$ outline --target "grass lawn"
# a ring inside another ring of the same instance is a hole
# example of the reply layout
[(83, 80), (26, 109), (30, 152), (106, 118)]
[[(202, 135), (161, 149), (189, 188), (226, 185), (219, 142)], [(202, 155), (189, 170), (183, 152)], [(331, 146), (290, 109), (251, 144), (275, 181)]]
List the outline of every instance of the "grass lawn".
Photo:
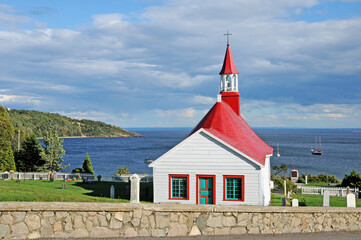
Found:
[[(299, 206), (322, 206), (323, 204), (323, 196), (321, 195), (310, 195), (300, 194), (296, 194), (292, 196), (292, 197), (299, 200)], [(346, 207), (346, 198), (344, 197), (330, 197), (330, 206), (333, 207)], [(277, 195), (273, 193), (272, 192), (271, 202), (271, 206), (282, 206), (282, 196)], [(361, 207), (361, 200), (360, 198), (356, 198), (356, 207)], [(287, 202), (290, 204), (290, 201)]]
[[(321, 195), (310, 195), (300, 194), (296, 194), (292, 197), (299, 200), (299, 204), (305, 206), (322, 206), (323, 204), (323, 196)], [(346, 207), (346, 197), (334, 197), (330, 196), (330, 206), (333, 207)], [(361, 207), (361, 200), (360, 198), (356, 198), (356, 207)]]
[(277, 195), (273, 193), (271, 193), (271, 206), (282, 206), (282, 196)]
[[(110, 182), (98, 182), (84, 183), (81, 181), (74, 181), (66, 182), (66, 188), (62, 190), (62, 185), (65, 181), (56, 181), (52, 182), (44, 180), (30, 180), (17, 182), (12, 180), (7, 181), (0, 181), (0, 201), (17, 201), (60, 202), (129, 202), (129, 194), (127, 191), (127, 187), (130, 183)], [(140, 201), (152, 202), (153, 196), (153, 192), (152, 183), (141, 183), (140, 192), (141, 192)], [(114, 185), (115, 191), (115, 199), (110, 199), (109, 197), (111, 185)]]

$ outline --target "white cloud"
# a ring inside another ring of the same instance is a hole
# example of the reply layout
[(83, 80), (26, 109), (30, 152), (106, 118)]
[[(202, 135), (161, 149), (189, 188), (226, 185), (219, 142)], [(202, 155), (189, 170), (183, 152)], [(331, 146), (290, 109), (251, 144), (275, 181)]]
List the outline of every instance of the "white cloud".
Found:
[(93, 22), (95, 26), (101, 26), (112, 25), (121, 23), (125, 23), (121, 20), (123, 19), (123, 15), (118, 13), (115, 13), (111, 14), (107, 14), (97, 15), (93, 15)]
[(0, 94), (0, 104), (15, 104), (13, 103), (20, 104), (25, 104), (36, 105), (40, 105), (41, 103), (41, 97), (37, 97), (25, 95), (18, 95), (4, 94)]
[[(219, 82), (218, 73), (222, 64), (225, 45), (224, 31), (228, 28), (233, 34), (231, 38), (232, 53), (239, 73), (239, 83), (242, 99), (241, 110), (250, 120), (262, 127), (263, 121), (256, 116), (265, 116), (270, 124), (288, 125), (285, 119), (304, 119), (315, 121), (340, 119), (354, 121), (354, 115), (360, 111), (361, 100), (359, 78), (361, 71), (361, 18), (356, 17), (348, 19), (311, 22), (291, 20), (294, 14), (302, 15), (304, 11), (315, 6), (321, 6), (324, 1), (310, 0), (277, 0), (270, 2), (259, 0), (231, 1), (171, 0), (159, 6), (148, 8), (133, 21), (128, 21), (128, 16), (119, 13), (94, 15), (92, 25), (83, 25), (75, 30), (64, 29), (36, 28), (19, 29), (19, 25), (36, 23), (33, 19), (21, 14), (9, 5), (0, 4), (0, 46), (0, 67), (1, 71), (0, 86), (10, 90), (2, 95), (2, 101), (11, 101), (20, 105), (26, 100), (40, 104), (39, 98), (30, 96), (41, 96), (53, 111), (76, 112), (80, 109), (88, 114), (95, 109), (102, 109), (104, 115), (93, 114), (89, 117), (117, 120), (123, 118), (129, 119), (135, 115), (141, 119), (143, 109), (153, 109), (152, 114), (171, 122), (172, 115), (177, 117), (175, 124), (190, 123), (197, 120), (209, 110), (198, 110), (196, 105), (210, 105), (214, 103)], [(143, 124), (149, 124), (144, 117)]]
[(29, 24), (33, 22), (34, 21), (30, 18), (26, 16), (17, 14), (17, 12), (12, 6), (5, 4), (0, 4), (0, 29), (3, 28), (8, 28), (15, 29), (20, 24)]
[(167, 110), (155, 109), (151, 111), (158, 116), (163, 118), (168, 117), (187, 118), (194, 118), (198, 112), (199, 111), (192, 108), (185, 108), (183, 109), (177, 109)]
[(216, 102), (216, 98), (209, 97), (205, 96), (204, 96), (199, 95), (195, 96), (189, 100), (191, 103), (196, 104), (203, 104), (207, 105), (214, 104)]

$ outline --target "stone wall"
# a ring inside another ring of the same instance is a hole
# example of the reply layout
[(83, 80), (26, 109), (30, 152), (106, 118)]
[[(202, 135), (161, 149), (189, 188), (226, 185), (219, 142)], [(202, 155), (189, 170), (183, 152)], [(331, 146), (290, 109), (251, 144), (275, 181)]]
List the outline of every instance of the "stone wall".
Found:
[(352, 231), (361, 231), (361, 209), (357, 208), (307, 207), (292, 208), (288, 207), (221, 206), (210, 206), (167, 204), (133, 204), (103, 203), (49, 203), (1, 202), (0, 207), (0, 239), (19, 238), (72, 237), (112, 237), (123, 236), (127, 237), (144, 236), (166, 236), (207, 235), (242, 234), (248, 233), (259, 234), (271, 234), (297, 232), (337, 231), (341, 230)]

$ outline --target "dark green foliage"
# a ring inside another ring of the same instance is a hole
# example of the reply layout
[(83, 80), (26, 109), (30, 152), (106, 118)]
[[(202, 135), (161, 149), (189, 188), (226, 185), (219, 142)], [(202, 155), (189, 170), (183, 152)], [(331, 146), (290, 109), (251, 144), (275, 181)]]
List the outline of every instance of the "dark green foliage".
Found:
[(34, 134), (28, 137), (22, 142), (20, 151), (16, 151), (14, 155), (15, 159), (16, 166), (18, 171), (31, 172), (42, 170), (43, 166), (45, 162), (42, 158), (42, 148), (39, 142)]
[(84, 174), (85, 173), (89, 173), (94, 174), (93, 167), (92, 169), (92, 164), (88, 153), (86, 153), (86, 159), (84, 160), (82, 168)]
[(278, 188), (282, 190), (283, 192), (284, 188), (284, 180), (286, 180), (286, 190), (288, 191), (292, 191), (293, 193), (297, 193), (301, 190), (298, 189), (296, 184), (292, 182), (289, 178), (285, 177), (278, 177), (273, 179), (275, 188)]
[(14, 137), (11, 144), (12, 146), (12, 148), (14, 155), (19, 149), (20, 151), (19, 146), (21, 147), (22, 144), (25, 140), (26, 139), (32, 135), (33, 135), (32, 131), (26, 131), (25, 129), (21, 129), (15, 128), (14, 133)]
[[(311, 174), (307, 174), (308, 182), (309, 183), (313, 182), (313, 183), (317, 182), (332, 183), (337, 183), (338, 185), (342, 181), (335, 176), (325, 174), (321, 174), (313, 176)], [(305, 179), (306, 174), (302, 174), (301, 178)]]
[(344, 187), (348, 187), (346, 186), (353, 187), (361, 187), (361, 174), (359, 173), (358, 173), (355, 169), (351, 171), (350, 175), (349, 175), (346, 173), (341, 185)]
[(305, 183), (305, 179), (303, 177), (299, 177), (298, 182), (299, 183)]
[(5, 108), (1, 106), (0, 107), (0, 171), (3, 171), (16, 170), (13, 153), (11, 145), (11, 141), (13, 140), (14, 132), (14, 128), (12, 123), (11, 122), (7, 112)]
[(44, 133), (48, 131), (51, 128), (56, 130), (59, 136), (65, 137), (68, 136), (96, 136), (100, 137), (111, 136), (117, 137), (124, 136), (141, 136), (135, 133), (129, 132), (127, 130), (98, 121), (72, 119), (68, 117), (59, 114), (39, 112), (38, 111), (18, 110), (13, 109), (9, 112), (10, 118), (14, 126), (19, 129), (23, 129), (27, 132), (33, 132), (39, 137), (44, 137)]
[(115, 175), (130, 174), (129, 169), (125, 167), (120, 167), (122, 168), (118, 168), (118, 170), (115, 174)]
[(59, 139), (57, 132), (51, 129), (51, 130), (45, 133), (44, 138), (44, 150), (42, 156), (45, 161), (45, 165), (44, 166), (46, 170), (54, 171), (58, 171), (66, 168), (66, 167), (70, 166), (70, 164), (63, 166), (62, 162), (64, 161), (63, 156), (65, 155), (65, 151), (63, 148), (62, 144), (63, 140)]
[(72, 173), (83, 173), (83, 169), (81, 168), (76, 168), (72, 170)]
[(272, 169), (274, 172), (274, 173), (276, 176), (281, 175), (281, 176), (286, 174), (286, 173), (288, 170), (287, 166), (284, 164), (279, 165), (281, 166), (273, 166)]

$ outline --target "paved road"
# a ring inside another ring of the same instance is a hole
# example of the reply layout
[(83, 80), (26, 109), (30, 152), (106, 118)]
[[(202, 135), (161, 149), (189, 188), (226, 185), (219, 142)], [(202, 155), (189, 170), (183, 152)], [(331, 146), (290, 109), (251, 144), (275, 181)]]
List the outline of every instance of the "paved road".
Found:
[(361, 240), (361, 231), (357, 232), (321, 232), (317, 233), (287, 234), (282, 234), (270, 235), (266, 234), (262, 235), (261, 234), (255, 235), (251, 235), (247, 234), (243, 235), (221, 236), (208, 236), (186, 237), (147, 237), (125, 238), (91, 238), (94, 240), (103, 240), (107, 239), (115, 240), (119, 239), (136, 240), (188, 240), (186, 239), (193, 240), (267, 240), (327, 240)]

